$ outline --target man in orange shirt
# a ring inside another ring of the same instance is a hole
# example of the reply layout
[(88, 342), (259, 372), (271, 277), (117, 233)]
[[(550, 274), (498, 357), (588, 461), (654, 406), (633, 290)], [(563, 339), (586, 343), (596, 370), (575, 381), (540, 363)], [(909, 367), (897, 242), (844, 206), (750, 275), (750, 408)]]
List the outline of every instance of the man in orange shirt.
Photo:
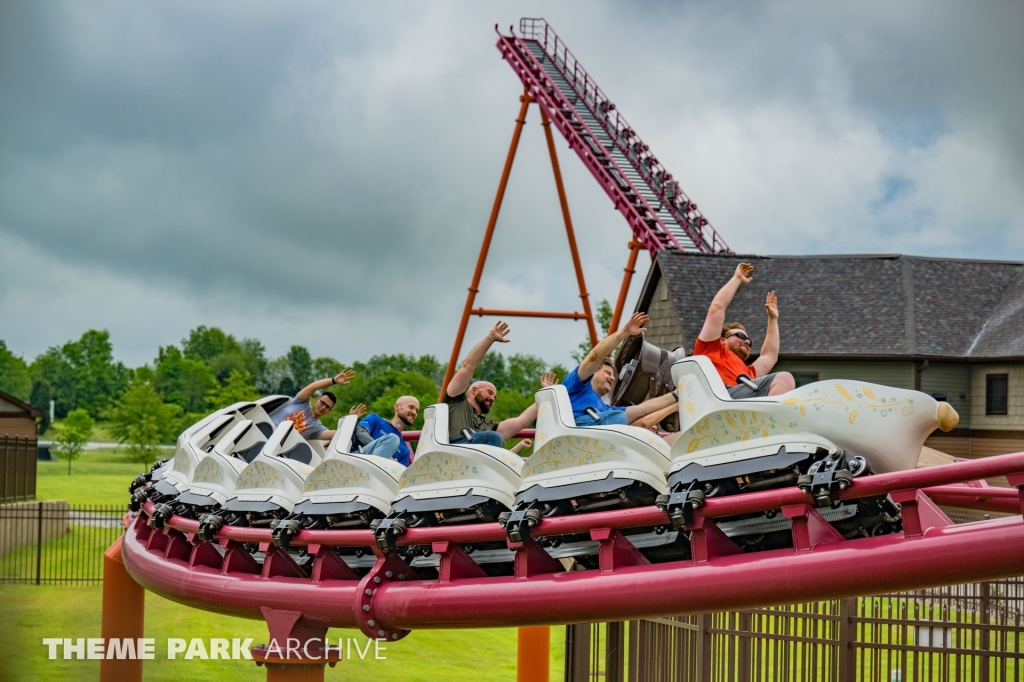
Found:
[[(778, 358), (780, 342), (779, 338), (777, 297), (774, 291), (768, 292), (765, 306), (768, 316), (768, 325), (765, 339), (758, 358), (751, 366), (746, 364), (752, 343), (742, 324), (734, 323), (724, 324), (726, 311), (739, 287), (752, 281), (753, 266), (747, 263), (740, 263), (730, 281), (720, 289), (712, 301), (703, 327), (695, 344), (694, 355), (706, 355), (714, 364), (732, 398), (737, 399), (776, 395), (793, 390), (796, 382), (789, 372), (770, 373)], [(745, 385), (737, 378), (744, 374), (756, 385), (755, 389)]]

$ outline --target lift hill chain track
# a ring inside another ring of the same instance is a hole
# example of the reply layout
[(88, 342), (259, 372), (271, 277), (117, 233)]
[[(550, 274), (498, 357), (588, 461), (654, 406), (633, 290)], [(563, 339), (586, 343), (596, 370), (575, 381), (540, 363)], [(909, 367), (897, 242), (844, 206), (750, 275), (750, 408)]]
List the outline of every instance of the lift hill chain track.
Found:
[(499, 35), (498, 48), (522, 81), (526, 91), (543, 109), (627, 220), (637, 240), (652, 253), (667, 249), (711, 253), (733, 253), (730, 249), (618, 110), (544, 19), (524, 18), (520, 20), (520, 34)]

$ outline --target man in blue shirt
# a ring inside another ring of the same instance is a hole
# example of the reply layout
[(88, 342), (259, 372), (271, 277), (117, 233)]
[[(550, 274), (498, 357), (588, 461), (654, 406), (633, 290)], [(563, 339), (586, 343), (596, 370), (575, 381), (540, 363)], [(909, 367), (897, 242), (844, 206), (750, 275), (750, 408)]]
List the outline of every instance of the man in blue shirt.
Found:
[(635, 313), (622, 329), (609, 335), (590, 351), (578, 367), (568, 374), (563, 383), (568, 392), (577, 426), (582, 427), (619, 424), (626, 425), (677, 403), (678, 399), (674, 392), (648, 400), (638, 405), (623, 407), (613, 407), (604, 403), (601, 397), (609, 393), (614, 385), (615, 377), (614, 366), (609, 356), (624, 340), (647, 331), (643, 326), (650, 319), (645, 313)]
[(359, 422), (354, 435), (353, 447), (357, 444), (361, 446), (363, 454), (393, 459), (407, 467), (411, 461), (411, 452), (401, 435), (403, 430), (414, 423), (420, 409), (419, 401), (414, 396), (401, 396), (394, 405), (395, 416), (389, 421), (376, 414), (370, 414)]

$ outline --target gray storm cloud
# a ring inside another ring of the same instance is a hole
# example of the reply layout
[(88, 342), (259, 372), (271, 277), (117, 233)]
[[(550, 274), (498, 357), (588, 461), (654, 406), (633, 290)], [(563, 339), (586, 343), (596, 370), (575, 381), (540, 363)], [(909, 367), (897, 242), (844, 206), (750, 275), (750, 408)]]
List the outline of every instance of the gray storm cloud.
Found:
[[(520, 84), (494, 48), (494, 23), (507, 27), (522, 15), (545, 16), (736, 251), (760, 253), (900, 251), (925, 255), (1024, 258), (1024, 10), (1019, 3), (968, 5), (949, 3), (718, 3), (561, 3), (554, 5), (498, 3), (64, 3), (4, 2), (0, 11), (0, 334), (15, 351), (29, 356), (93, 327), (110, 328), (119, 357), (140, 364), (198, 324), (217, 324), (241, 336), (258, 336), (277, 354), (296, 342), (347, 361), (379, 352), (448, 353), (510, 136)], [(537, 113), (533, 111), (517, 160), (483, 285), (483, 304), (571, 311), (579, 305)], [(615, 300), (629, 235), (624, 222), (563, 142), (558, 145), (592, 296)], [(579, 323), (515, 321), (513, 352), (530, 352), (561, 362), (585, 331)]]

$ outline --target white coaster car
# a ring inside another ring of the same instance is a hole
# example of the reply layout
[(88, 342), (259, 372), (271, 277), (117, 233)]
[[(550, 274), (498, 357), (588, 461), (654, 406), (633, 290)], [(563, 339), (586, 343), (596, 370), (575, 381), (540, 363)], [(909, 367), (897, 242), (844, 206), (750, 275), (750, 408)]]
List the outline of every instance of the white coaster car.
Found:
[[(709, 358), (694, 355), (674, 364), (672, 372), (679, 397), (680, 435), (672, 447), (672, 464), (668, 479), (674, 495), (659, 501), (677, 523), (685, 521), (686, 505), (698, 506), (703, 498), (795, 485), (812, 494), (821, 507), (830, 507), (822, 514), (848, 537), (888, 533), (899, 529), (898, 508), (884, 497), (840, 505), (837, 496), (856, 476), (915, 468), (924, 440), (935, 428), (952, 429), (959, 419), (952, 407), (919, 392), (848, 380), (835, 380), (812, 383), (779, 396), (733, 400)], [(757, 536), (788, 528), (788, 519), (771, 520), (766, 517), (721, 523), (727, 534)]]
[[(188, 490), (177, 498), (177, 505), (183, 509), (177, 513), (181, 515), (193, 516), (200, 511), (212, 511), (223, 504), (235, 493), (238, 479), (245, 467), (257, 457), (267, 443), (267, 438), (253, 421), (246, 419), (235, 425), (199, 463), (194, 470)], [(185, 507), (195, 508), (191, 514)]]
[[(230, 497), (216, 514), (229, 525), (260, 526), (269, 526), (273, 520), (283, 518), (290, 513), (303, 494), (306, 477), (321, 463), (326, 453), (318, 440), (306, 440), (295, 430), (292, 422), (286, 421), (280, 424), (255, 459), (245, 467), (238, 478), (234, 495)], [(212, 515), (204, 518), (203, 525), (210, 519)]]
[(305, 478), (303, 494), (288, 518), (274, 526), (274, 538), (278, 546), (288, 546), (291, 537), (303, 529), (347, 529), (368, 527), (371, 521), (386, 516), (391, 508), (391, 500), (399, 493), (399, 479), (406, 467), (391, 459), (351, 452), (351, 445), (359, 417), (350, 414), (340, 420), (334, 437), (328, 446), (326, 458)]
[(665, 474), (671, 463), (670, 447), (660, 436), (646, 429), (621, 425), (576, 427), (569, 395), (563, 385), (540, 389), (536, 394), (538, 413), (533, 454), (523, 467), (523, 479), (516, 496), (516, 508), (531, 507), (541, 509), (544, 516), (601, 509), (652, 505), (657, 495), (668, 492)]
[(244, 420), (252, 421), (265, 441), (275, 429), (269, 415), (290, 400), (287, 396), (274, 395), (252, 402), (240, 402), (213, 412), (184, 430), (178, 438), (174, 458), (155, 465), (151, 474), (153, 489), (159, 501), (168, 501), (186, 490), (199, 463), (235, 425)]
[(392, 503), (391, 513), (408, 514), (410, 526), (497, 520), (497, 514), (512, 508), (516, 491), (520, 484), (524, 460), (504, 448), (470, 444), (448, 444), (448, 405), (443, 403), (424, 408), (425, 423), (412, 464), (404, 470), (399, 481), (399, 491)]

